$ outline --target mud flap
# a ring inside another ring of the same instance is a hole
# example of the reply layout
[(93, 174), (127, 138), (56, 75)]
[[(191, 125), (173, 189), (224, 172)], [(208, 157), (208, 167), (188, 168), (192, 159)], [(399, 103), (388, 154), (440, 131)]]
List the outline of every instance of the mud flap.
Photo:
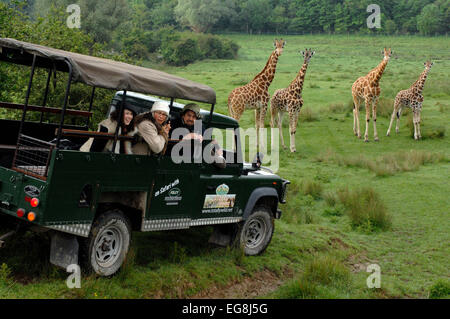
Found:
[(230, 225), (222, 225), (214, 227), (214, 228), (213, 232), (209, 238), (208, 243), (224, 247), (231, 245), (233, 231), (233, 227)]
[(50, 258), (50, 262), (55, 265), (66, 269), (68, 265), (74, 264), (78, 264), (78, 260), (79, 244), (76, 236), (62, 233), (58, 232), (53, 232), (51, 239)]

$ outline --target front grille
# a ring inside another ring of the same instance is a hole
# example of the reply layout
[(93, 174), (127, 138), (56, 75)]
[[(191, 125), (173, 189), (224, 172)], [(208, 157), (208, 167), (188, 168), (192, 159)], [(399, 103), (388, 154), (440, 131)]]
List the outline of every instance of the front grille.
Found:
[(284, 204), (285, 203), (286, 203), (287, 186), (289, 183), (290, 185), (290, 181), (286, 180), (283, 180), (282, 185), (280, 200), (280, 202)]
[(17, 171), (45, 180), (48, 172), (48, 167), (53, 149), (56, 148), (54, 144), (47, 142), (25, 135), (21, 134), (18, 141), (13, 163), (12, 168)]

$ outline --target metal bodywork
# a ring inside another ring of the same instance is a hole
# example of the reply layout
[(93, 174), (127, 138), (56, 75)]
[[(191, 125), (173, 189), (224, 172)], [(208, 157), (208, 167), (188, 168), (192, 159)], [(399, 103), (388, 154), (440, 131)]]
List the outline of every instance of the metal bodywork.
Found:
[[(236, 150), (225, 168), (218, 168), (203, 161), (178, 164), (167, 154), (163, 156), (151, 156), (85, 152), (63, 149), (61, 142), (65, 129), (74, 129), (64, 124), (64, 114), (78, 114), (76, 110), (68, 110), (67, 105), (71, 82), (76, 80), (90, 84), (81, 75), (80, 61), (96, 61), (83, 56), (24, 43), (9, 39), (0, 39), (0, 60), (28, 65), (33, 69), (40, 66), (56, 68), (69, 73), (64, 105), (61, 110), (28, 105), (29, 90), (24, 104), (22, 122), (1, 120), (1, 126), (11, 129), (0, 143), (0, 214), (7, 214), (28, 225), (38, 226), (56, 232), (52, 237), (51, 261), (63, 267), (79, 258), (74, 253), (79, 247), (68, 234), (86, 238), (90, 235), (92, 225), (98, 215), (112, 206), (124, 212), (131, 221), (134, 231), (156, 231), (188, 228), (193, 226), (214, 225), (239, 223), (247, 218), (258, 203), (263, 203), (271, 208), (274, 218), (279, 218), (278, 202), (283, 202), (287, 181), (272, 173), (244, 167), (240, 148), (238, 122), (227, 116), (214, 113), (215, 94), (213, 90), (205, 86), (156, 72), (146, 72), (148, 76), (158, 74), (152, 81), (162, 81), (157, 88), (148, 87), (141, 82), (122, 82), (113, 88), (123, 90), (115, 94), (111, 106), (122, 110), (127, 102), (127, 89), (138, 87), (141, 93), (162, 92), (170, 98), (171, 116), (179, 116), (183, 105), (174, 102), (176, 97), (213, 103), (210, 111), (201, 110), (203, 121), (210, 127), (235, 130)], [(58, 124), (39, 123), (29, 123), (24, 120), (26, 111), (60, 112), (62, 118)], [(21, 152), (25, 154), (31, 151), (43, 158), (42, 164), (32, 166), (25, 164), (17, 165)], [(142, 103), (143, 110), (148, 109), (156, 98), (136, 93), (129, 92), (130, 103)], [(89, 112), (78, 112), (88, 118), (85, 128), (71, 132), (84, 141), (90, 136), (86, 131), (95, 90), (95, 85), (92, 92)], [(104, 68), (115, 66), (118, 73), (127, 71), (125, 78), (137, 70), (133, 67), (111, 61)], [(32, 221), (16, 216), (20, 207), (26, 212), (34, 211), (36, 218)], [(89, 69), (89, 75), (103, 79), (101, 65)], [(39, 198), (38, 207), (30, 207), (30, 198)], [(160, 91), (161, 83), (172, 86), (168, 91)], [(116, 143), (123, 138), (116, 133), (110, 137)], [(56, 128), (56, 143), (48, 143)], [(21, 145), (23, 139), (37, 144)], [(183, 90), (176, 89), (181, 80), (183, 84)], [(4, 157), (2, 150), (8, 156), (14, 154), (14, 158)], [(33, 78), (33, 70), (30, 77), (29, 89)], [(12, 105), (1, 102), (5, 107)]]

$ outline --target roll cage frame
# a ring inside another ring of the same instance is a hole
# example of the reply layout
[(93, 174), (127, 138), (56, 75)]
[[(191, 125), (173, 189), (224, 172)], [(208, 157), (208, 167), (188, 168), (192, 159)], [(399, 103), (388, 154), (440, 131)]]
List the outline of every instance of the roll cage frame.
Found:
[[(96, 87), (85, 83), (82, 83), (93, 88), (90, 95), (88, 111), (72, 109), (68, 109), (70, 91), (73, 80), (73, 68), (69, 59), (59, 60), (54, 60), (26, 52), (0, 46), (0, 61), (31, 67), (31, 70), (26, 91), (25, 100), (23, 105), (5, 102), (0, 102), (0, 107), (12, 109), (22, 109), (22, 114), (18, 132), (17, 145), (22, 135), (22, 132), (26, 122), (26, 115), (28, 111), (36, 111), (41, 112), (40, 120), (39, 124), (43, 124), (44, 113), (60, 114), (59, 124), (56, 133), (56, 142), (50, 149), (60, 149), (61, 142), (62, 138), (67, 136), (87, 138), (114, 139), (112, 149), (115, 149), (117, 142), (123, 140), (131, 140), (134, 138), (123, 135), (119, 135), (119, 129), (123, 121), (123, 110), (126, 104), (127, 90), (119, 87), (115, 90), (123, 90), (122, 99), (119, 108), (119, 113), (118, 124), (114, 134), (88, 131), (95, 95)], [(52, 75), (56, 78), (57, 71), (61, 72), (68, 73), (65, 89), (64, 98), (62, 108), (46, 107)], [(48, 69), (48, 72), (42, 106), (30, 105), (29, 103), (34, 77), (35, 79), (36, 68)], [(81, 127), (85, 130), (65, 129), (64, 126), (66, 115), (70, 115), (86, 117), (85, 125)], [(234, 159), (236, 162), (242, 154), (237, 154), (240, 152), (239, 131), (238, 129), (235, 134), (236, 149)], [(210, 127), (213, 118), (215, 103), (210, 103), (211, 107), (209, 111), (209, 119), (205, 126)], [(172, 109), (176, 97), (166, 97), (170, 98), (169, 108)]]

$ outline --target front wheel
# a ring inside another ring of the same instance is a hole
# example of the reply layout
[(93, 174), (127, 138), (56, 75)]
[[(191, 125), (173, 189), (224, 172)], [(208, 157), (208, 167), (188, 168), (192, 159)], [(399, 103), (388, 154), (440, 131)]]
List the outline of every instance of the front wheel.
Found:
[(265, 206), (257, 206), (250, 216), (239, 226), (236, 238), (236, 244), (243, 248), (245, 255), (259, 255), (265, 250), (271, 241), (274, 229), (274, 219), (270, 209)]
[(101, 276), (110, 276), (116, 273), (122, 265), (128, 252), (131, 240), (131, 229), (129, 220), (123, 213), (118, 210), (112, 210), (102, 214), (97, 218), (92, 227), (90, 234), (85, 243), (85, 262), (88, 272), (93, 271)]

